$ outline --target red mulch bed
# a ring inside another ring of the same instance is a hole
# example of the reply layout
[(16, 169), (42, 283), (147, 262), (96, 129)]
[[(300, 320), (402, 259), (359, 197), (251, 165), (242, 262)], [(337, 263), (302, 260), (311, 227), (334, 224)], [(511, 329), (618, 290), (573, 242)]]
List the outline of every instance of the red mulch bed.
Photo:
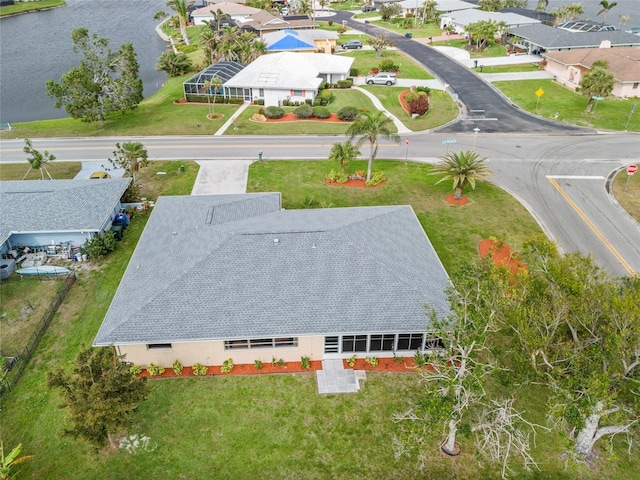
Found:
[(455, 199), (454, 195), (450, 194), (445, 197), (445, 200), (449, 203), (455, 205), (466, 205), (469, 201), (467, 197), (463, 196), (459, 199)]
[(380, 186), (386, 183), (386, 180), (384, 180), (378, 184), (373, 186), (367, 186), (365, 180), (349, 180), (344, 183), (333, 182), (325, 178), (324, 183), (331, 186), (353, 187), (362, 188), (375, 188)]
[(491, 262), (496, 266), (505, 266), (514, 274), (522, 273), (527, 270), (526, 265), (519, 258), (518, 253), (513, 253), (511, 247), (508, 245), (503, 243), (501, 244), (491, 239), (484, 239), (479, 244), (479, 252), (482, 258), (485, 258), (491, 254)]
[(349, 366), (346, 359), (343, 359), (343, 365), (345, 369), (365, 370), (369, 371), (392, 372), (404, 372), (408, 373), (416, 371), (416, 365), (413, 357), (397, 357), (394, 362), (394, 358), (378, 358), (378, 365), (374, 367), (363, 359), (357, 358), (353, 367)]
[(408, 105), (406, 101), (406, 97), (411, 93), (410, 90), (405, 90), (407, 91), (402, 91), (399, 95), (399, 100), (402, 107), (405, 111), (406, 113), (410, 115), (410, 113)]
[(314, 117), (306, 119), (300, 119), (296, 117), (294, 113), (285, 113), (282, 118), (276, 119), (267, 119), (267, 123), (283, 123), (301, 121), (308, 121), (330, 123), (353, 123), (349, 121), (343, 121), (338, 118), (337, 114), (331, 113), (327, 119), (321, 119)]
[[(209, 366), (207, 375), (246, 375), (263, 374), (286, 373), (296, 373), (314, 371), (322, 369), (322, 361), (310, 361), (310, 369), (303, 369), (300, 362), (285, 362), (285, 366), (273, 365), (269, 362), (264, 361), (262, 369), (257, 370), (254, 364), (241, 364), (235, 365), (231, 373), (222, 373), (219, 366)], [(145, 368), (140, 375), (147, 378), (160, 378), (183, 377), (190, 377), (194, 376), (192, 367), (184, 367), (181, 375), (176, 375), (171, 368), (165, 368), (163, 375), (150, 376)]]

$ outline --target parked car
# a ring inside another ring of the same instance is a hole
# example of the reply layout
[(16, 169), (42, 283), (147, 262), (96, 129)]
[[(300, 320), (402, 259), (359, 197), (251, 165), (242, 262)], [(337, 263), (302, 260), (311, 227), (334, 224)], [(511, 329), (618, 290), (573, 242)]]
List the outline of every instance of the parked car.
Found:
[(361, 49), (363, 45), (361, 41), (357, 40), (353, 40), (345, 43), (341, 45), (342, 49)]
[(106, 179), (111, 178), (111, 175), (106, 172), (102, 171), (98, 171), (100, 172), (94, 172), (90, 177), (90, 179)]
[(396, 74), (387, 72), (381, 72), (375, 75), (367, 76), (364, 81), (369, 85), (377, 84), (384, 85), (392, 85), (396, 83), (397, 79)]
[(364, 5), (361, 9), (362, 12), (367, 12), (374, 11), (377, 9), (372, 5)]
[(282, 8), (281, 12), (280, 10), (281, 15), (285, 16), (288, 15), (289, 15), (289, 10), (286, 6), (285, 8)]

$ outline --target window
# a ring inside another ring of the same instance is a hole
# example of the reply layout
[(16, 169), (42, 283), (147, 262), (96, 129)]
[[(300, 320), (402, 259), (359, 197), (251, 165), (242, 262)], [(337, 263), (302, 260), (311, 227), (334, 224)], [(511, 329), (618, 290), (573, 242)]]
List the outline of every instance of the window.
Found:
[(427, 335), (425, 343), (425, 349), (427, 350), (431, 350), (440, 349), (444, 348), (444, 343), (442, 339), (441, 338), (437, 337), (427, 334)]
[(632, 87), (633, 89), (637, 89), (639, 86), (640, 82), (634, 82)]
[(261, 88), (259, 90), (259, 98), (264, 98), (264, 90), (265, 89)]
[(303, 91), (301, 90), (293, 90), (293, 96), (297, 97), (301, 97), (304, 96)]
[(399, 334), (398, 341), (397, 350), (421, 350), (423, 341), (423, 334)]
[(279, 338), (269, 338), (251, 339), (229, 340), (224, 342), (224, 346), (225, 350), (236, 349), (253, 349), (268, 348), (291, 347), (298, 347), (298, 337), (281, 337)]
[(340, 349), (339, 350), (340, 340), (338, 336), (328, 336), (326, 337), (325, 338), (325, 343), (324, 352), (327, 353), (339, 353)]
[(147, 344), (147, 349), (150, 350), (158, 350), (169, 349), (173, 348), (171, 343), (157, 343), (155, 344)]
[(385, 334), (383, 335), (379, 334), (375, 334), (370, 336), (370, 344), (369, 351), (373, 352), (380, 351), (394, 351), (395, 334)]
[(342, 352), (367, 352), (367, 335), (346, 335), (342, 337)]

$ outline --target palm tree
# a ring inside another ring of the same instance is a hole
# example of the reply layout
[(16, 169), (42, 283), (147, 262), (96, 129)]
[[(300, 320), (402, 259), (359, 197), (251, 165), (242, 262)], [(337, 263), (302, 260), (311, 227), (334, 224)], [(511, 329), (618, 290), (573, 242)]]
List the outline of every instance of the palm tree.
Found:
[[(207, 98), (209, 105), (209, 113), (215, 113), (215, 103), (217, 98), (217, 94), (221, 87), (223, 82), (218, 76), (214, 76), (214, 77), (204, 83), (204, 86), (207, 94)], [(214, 98), (213, 103), (213, 109), (210, 101), (211, 88), (213, 90), (213, 94)]]
[(169, 50), (162, 53), (156, 65), (156, 70), (160, 71), (164, 71), (171, 77), (179, 76), (187, 73), (193, 69), (193, 66), (189, 57), (182, 53), (176, 53), (171, 50)]
[(32, 169), (40, 170), (42, 180), (46, 179), (44, 178), (45, 172), (52, 181), (52, 177), (46, 168), (46, 164), (57, 159), (46, 150), (42, 153), (34, 149), (31, 142), (28, 138), (25, 138), (25, 146), (23, 150), (26, 154), (30, 155), (27, 159), (30, 165), (30, 166), (22, 180), (24, 180)]
[(608, 65), (607, 65), (606, 61), (597, 61), (592, 64), (591, 71), (585, 74), (580, 81), (580, 94), (590, 97), (585, 111), (590, 112), (595, 97), (606, 97), (612, 93), (615, 83), (615, 78), (613, 74), (607, 70)]
[(600, 10), (597, 14), (598, 17), (600, 14), (604, 14), (603, 19), (603, 23), (606, 23), (609, 11), (617, 5), (617, 2), (610, 2), (606, 0), (603, 0), (599, 2), (599, 4), (602, 8)]
[(348, 163), (352, 161), (361, 153), (357, 147), (353, 145), (350, 141), (345, 141), (347, 142), (333, 144), (332, 148), (329, 155), (328, 159), (332, 161), (339, 161), (342, 173), (346, 172), (345, 171), (345, 167)]
[(429, 175), (445, 175), (436, 184), (450, 179), (453, 181), (454, 197), (457, 201), (462, 197), (462, 193), (465, 187), (469, 184), (474, 190), (476, 181), (488, 177), (490, 173), (485, 163), (487, 157), (480, 157), (475, 151), (469, 150), (470, 151), (451, 152), (440, 158), (442, 161), (435, 165)]
[(548, 5), (549, 1), (550, 0), (538, 0), (536, 10), (539, 11), (545, 11)]
[(26, 456), (18, 457), (22, 449), (22, 444), (20, 444), (13, 449), (9, 454), (5, 456), (3, 444), (0, 441), (0, 480), (8, 480), (11, 478), (15, 478), (16, 472), (11, 473), (15, 466), (33, 457), (31, 456)]
[(186, 45), (190, 45), (190, 41), (188, 37), (187, 30), (187, 26), (189, 15), (189, 8), (193, 5), (193, 1), (185, 0), (168, 0), (166, 5), (176, 12), (176, 16), (178, 20), (182, 37)]
[(356, 148), (361, 147), (364, 142), (368, 141), (370, 144), (370, 152), (368, 162), (366, 181), (371, 179), (373, 162), (378, 152), (378, 138), (381, 137), (397, 142), (401, 139), (399, 136), (391, 130), (394, 122), (381, 111), (376, 111), (375, 113), (367, 112), (363, 112), (361, 116), (355, 120), (353, 124), (348, 129), (346, 133), (350, 141), (356, 137), (360, 137), (356, 143)]
[(140, 169), (138, 168), (147, 166), (148, 162), (148, 153), (141, 142), (126, 142), (121, 145), (116, 143), (117, 150), (113, 151), (114, 159), (108, 158), (109, 162), (116, 168), (122, 168), (132, 176), (135, 183), (135, 173)]
[(621, 28), (624, 28), (631, 20), (631, 16), (627, 15), (619, 15), (620, 24)]

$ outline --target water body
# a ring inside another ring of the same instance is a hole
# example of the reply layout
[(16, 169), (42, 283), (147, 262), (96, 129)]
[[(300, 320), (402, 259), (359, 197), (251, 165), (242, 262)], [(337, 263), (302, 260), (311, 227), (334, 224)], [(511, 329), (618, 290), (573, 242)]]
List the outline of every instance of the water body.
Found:
[(159, 38), (154, 29), (158, 22), (152, 19), (158, 10), (167, 11), (166, 0), (67, 0), (67, 5), (56, 9), (0, 19), (0, 122), (16, 122), (67, 117), (66, 110), (54, 108), (54, 99), (46, 95), (45, 83), (49, 80), (59, 81), (62, 75), (78, 64), (80, 57), (73, 52), (71, 36), (72, 29), (85, 26), (90, 32), (109, 39), (111, 49), (115, 51), (124, 43), (133, 42), (140, 68), (139, 74), (144, 84), (144, 96), (149, 96), (156, 92), (166, 80), (166, 74), (154, 70), (160, 54), (167, 49), (167, 44)]
[[(640, 26), (640, 0), (618, 0), (616, 6), (608, 12), (607, 23), (615, 26), (620, 27), (619, 15), (629, 15), (632, 19), (626, 26), (627, 29), (634, 26)], [(600, 0), (550, 0), (545, 11), (551, 13), (559, 7), (573, 3), (578, 3), (582, 5), (584, 9), (584, 13), (580, 19), (588, 19), (599, 22), (603, 22), (603, 15), (597, 16), (597, 14), (601, 9)], [(538, 0), (529, 0), (529, 8), (535, 9), (538, 3)]]

